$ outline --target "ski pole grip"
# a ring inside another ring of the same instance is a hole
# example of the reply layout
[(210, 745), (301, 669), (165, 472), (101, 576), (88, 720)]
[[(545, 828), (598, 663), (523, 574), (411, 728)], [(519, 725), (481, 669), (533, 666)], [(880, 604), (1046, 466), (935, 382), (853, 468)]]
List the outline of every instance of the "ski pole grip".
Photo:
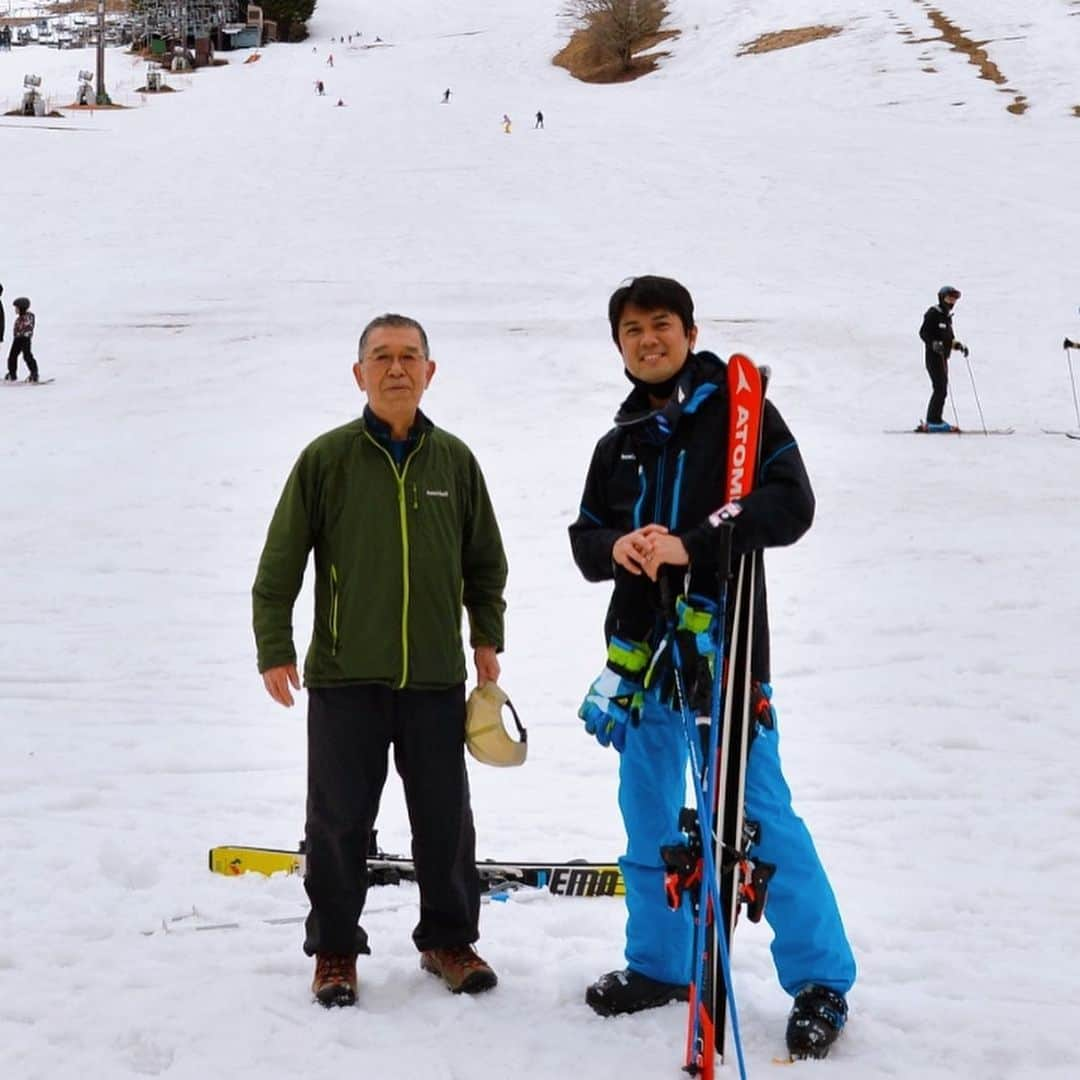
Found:
[(674, 621), (676, 612), (675, 603), (676, 597), (671, 580), (666, 570), (662, 569), (657, 582), (658, 587), (661, 610), (666, 620), (670, 622)]

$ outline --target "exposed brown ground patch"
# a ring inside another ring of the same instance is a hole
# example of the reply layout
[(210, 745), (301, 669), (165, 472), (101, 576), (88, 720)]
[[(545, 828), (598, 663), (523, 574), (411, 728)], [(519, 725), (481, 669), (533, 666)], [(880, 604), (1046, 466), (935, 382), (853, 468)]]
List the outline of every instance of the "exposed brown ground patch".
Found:
[(936, 38), (908, 38), (909, 44), (924, 44), (930, 41), (944, 41), (954, 50), (965, 56), (979, 70), (978, 78), (994, 83), (1004, 93), (1011, 95), (1013, 99), (1005, 109), (1013, 115), (1021, 115), (1029, 109), (1029, 102), (1025, 95), (1009, 87), (1007, 78), (990, 56), (986, 48), (990, 41), (977, 41), (950, 20), (941, 10), (929, 6), (926, 0), (917, 0), (926, 10), (930, 23), (940, 36)]
[(632, 81), (656, 69), (660, 60), (670, 55), (667, 51), (650, 51), (663, 42), (680, 36), (679, 30), (665, 30), (643, 37), (634, 46), (634, 56), (629, 69), (625, 69), (607, 53), (592, 43), (587, 27), (574, 31), (568, 44), (553, 57), (552, 63), (567, 70), (573, 77), (587, 83), (615, 83)]
[(816, 25), (765, 33), (751, 41), (743, 44), (736, 55), (758, 54), (796, 46), (836, 35), (842, 32), (842, 28), (828, 25)]
[(28, 117), (23, 113), (21, 109), (16, 109), (5, 112), (3, 116), (18, 117), (29, 120), (45, 118), (63, 118), (63, 114), (55, 110), (51, 110), (43, 114), (43, 117), (34, 115)]

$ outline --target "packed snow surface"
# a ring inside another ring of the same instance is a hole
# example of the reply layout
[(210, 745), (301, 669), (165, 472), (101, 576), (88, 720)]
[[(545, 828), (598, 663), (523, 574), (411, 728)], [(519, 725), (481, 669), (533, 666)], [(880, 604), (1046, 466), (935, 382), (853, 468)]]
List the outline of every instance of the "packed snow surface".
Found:
[[(798, 438), (820, 499), (815, 527), (797, 546), (769, 554), (775, 684), (787, 776), (831, 875), (860, 964), (848, 1028), (828, 1062), (794, 1065), (793, 1076), (1007, 1080), (1080, 1074), (1075, 1032), (1080, 948), (1077, 767), (1079, 442), (1041, 432), (1078, 426), (1062, 337), (1080, 338), (1078, 3), (940, 0), (939, 10), (983, 46), (1008, 82), (995, 83), (939, 36), (925, 2), (764, 3), (673, 0), (669, 23), (681, 31), (657, 73), (628, 85), (583, 85), (549, 62), (569, 33), (561, 0), (411, 0), (379, 5), (320, 0), (308, 41), (167, 81), (178, 92), (141, 98), (145, 64), (110, 48), (107, 86), (129, 109), (33, 120), (0, 116), (3, 216), (0, 270), (10, 343), (13, 297), (32, 298), (44, 387), (0, 390), (0, 538), (6, 566), (0, 593), (0, 817), (7, 882), (0, 896), (0, 1076), (11, 1078), (543, 1077), (566, 1073), (637, 1080), (681, 1076), (685, 1007), (605, 1022), (582, 1004), (586, 984), (622, 962), (622, 901), (519, 894), (483, 908), (481, 950), (501, 975), (498, 990), (476, 999), (452, 997), (416, 964), (414, 888), (372, 890), (358, 1009), (326, 1012), (311, 1004), (299, 926), (264, 922), (304, 915), (300, 880), (211, 876), (205, 851), (218, 843), (292, 846), (302, 833), (305, 787), (305, 702), (288, 712), (269, 701), (255, 668), (248, 593), (270, 513), (290, 465), (306, 442), (361, 410), (350, 370), (360, 329), (373, 314), (402, 310), (425, 322), (439, 368), (423, 407), (472, 446), (486, 472), (511, 560), (504, 683), (530, 730), (530, 761), (515, 772), (470, 766), (482, 856), (613, 859), (624, 842), (615, 801), (616, 756), (584, 735), (575, 708), (603, 661), (601, 626), (608, 590), (581, 580), (566, 543), (590, 452), (627, 388), (604, 318), (609, 292), (630, 274), (673, 274), (695, 293), (702, 348), (747, 352), (773, 369), (771, 394)], [(953, 401), (962, 426), (1016, 426), (1012, 437), (886, 435), (921, 418), (929, 390), (915, 329), (941, 284), (963, 289), (955, 326), (972, 359), (953, 358)], [(773, 975), (767, 927), (744, 926), (734, 942), (735, 981), (750, 1076), (770, 1076), (790, 1003)], [(32, 72), (55, 108), (69, 103), (94, 54), (32, 46), (0, 54), (0, 103), (14, 109)], [(737, 57), (757, 34), (823, 22), (843, 32), (796, 48)], [(394, 776), (378, 822), (385, 849), (407, 851), (408, 827)], [(308, 644), (310, 592), (297, 606), (297, 645)]]

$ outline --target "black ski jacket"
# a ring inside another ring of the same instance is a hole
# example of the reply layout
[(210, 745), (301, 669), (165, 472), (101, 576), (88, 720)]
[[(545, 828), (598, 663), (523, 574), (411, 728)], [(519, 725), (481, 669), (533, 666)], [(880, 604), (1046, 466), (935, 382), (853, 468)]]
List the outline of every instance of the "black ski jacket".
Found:
[[(919, 337), (925, 344), (925, 352), (927, 361), (937, 356), (947, 359), (953, 350), (954, 338), (951, 310), (939, 304), (929, 307), (925, 314), (919, 332)], [(934, 342), (941, 342), (943, 347), (939, 355), (933, 348)]]
[[(645, 576), (631, 575), (612, 561), (613, 544), (622, 535), (651, 523), (662, 524), (682, 540), (690, 556), (688, 592), (718, 598), (720, 585), (717, 573), (716, 533), (707, 518), (724, 504), (729, 415), (726, 364), (707, 351), (689, 356), (672, 399), (660, 411), (651, 410), (646, 393), (636, 388), (621, 406), (612, 429), (596, 445), (588, 472), (579, 515), (569, 529), (574, 559), (587, 581), (615, 580), (604, 635), (657, 642), (664, 629), (658, 587)], [(815, 505), (812, 488), (796, 442), (777, 409), (766, 400), (757, 480), (753, 491), (741, 500), (742, 511), (734, 519), (733, 554), (791, 544), (806, 532), (812, 523)], [(770, 679), (769, 642), (765, 580), (761, 573), (756, 587), (752, 675), (765, 682)]]

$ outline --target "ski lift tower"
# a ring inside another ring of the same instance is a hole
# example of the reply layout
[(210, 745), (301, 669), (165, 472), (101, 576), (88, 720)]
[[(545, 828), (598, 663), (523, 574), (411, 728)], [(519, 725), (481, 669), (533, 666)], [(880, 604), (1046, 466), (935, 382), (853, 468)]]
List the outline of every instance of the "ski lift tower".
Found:
[(101, 106), (112, 104), (105, 87), (105, 59), (104, 55), (105, 43), (105, 0), (97, 0), (97, 28), (96, 81), (97, 88), (96, 97), (96, 105)]

